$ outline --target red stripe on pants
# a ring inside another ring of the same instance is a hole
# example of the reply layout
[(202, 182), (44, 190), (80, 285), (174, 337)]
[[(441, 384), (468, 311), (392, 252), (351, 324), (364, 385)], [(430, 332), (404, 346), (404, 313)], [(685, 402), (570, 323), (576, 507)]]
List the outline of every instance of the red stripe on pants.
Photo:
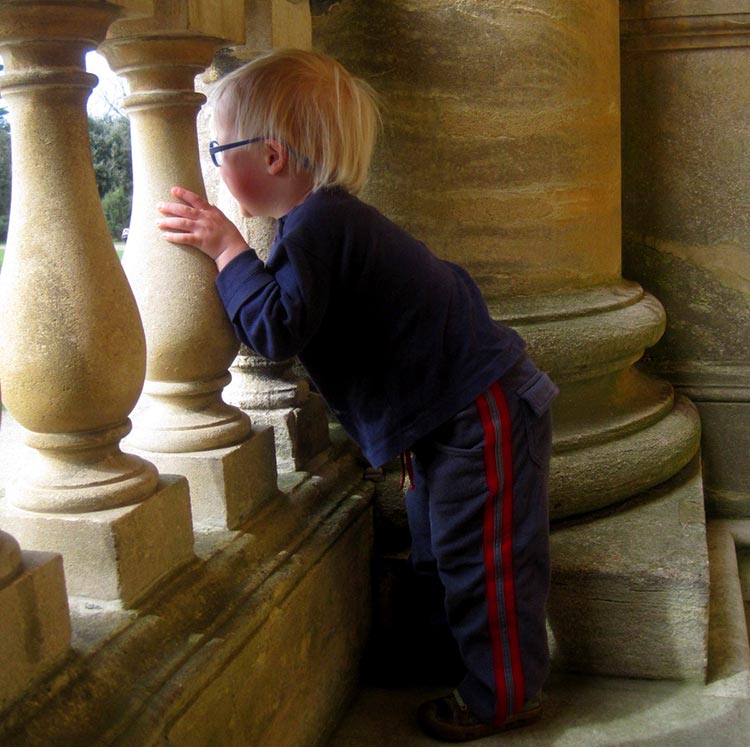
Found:
[[(484, 453), (488, 494), (485, 504), (483, 522), (483, 544), (489, 632), (491, 643), (496, 691), (496, 721), (501, 722), (522, 707), (524, 702), (524, 681), (516, 609), (513, 567), (513, 456), (511, 418), (504, 392), (499, 384), (495, 382), (484, 395), (476, 400), (485, 435)], [(500, 531), (497, 537), (497, 510), (500, 511)]]

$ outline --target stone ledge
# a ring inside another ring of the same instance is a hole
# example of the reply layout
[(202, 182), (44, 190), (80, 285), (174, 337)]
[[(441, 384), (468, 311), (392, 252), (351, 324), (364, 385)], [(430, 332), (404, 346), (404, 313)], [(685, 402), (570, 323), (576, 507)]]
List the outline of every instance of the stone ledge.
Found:
[[(23, 747), (75, 744), (157, 745), (179, 732), (180, 744), (237, 745), (238, 733), (254, 731), (256, 744), (285, 743), (274, 735), (295, 728), (287, 710), (299, 696), (307, 715), (297, 728), (300, 747), (314, 742), (348, 697), (369, 616), (369, 558), (371, 543), (370, 484), (361, 482), (361, 465), (351, 451), (339, 449), (335, 458), (291, 492), (269, 502), (253, 519), (252, 527), (233, 533), (217, 530), (220, 539), (215, 553), (204, 562), (197, 561), (133, 612), (115, 611), (110, 635), (105, 639), (87, 638), (86, 648), (43, 687), (31, 693), (0, 722), (0, 743)], [(219, 702), (233, 712), (214, 719), (202, 719), (199, 714)], [(85, 605), (74, 611), (74, 628), (84, 624)], [(314, 692), (298, 670), (304, 665), (306, 676), (316, 671)], [(223, 741), (200, 730), (221, 727)], [(106, 616), (108, 611), (103, 607), (88, 614)], [(281, 659), (269, 653), (282, 645)], [(334, 670), (346, 673), (338, 679)]]

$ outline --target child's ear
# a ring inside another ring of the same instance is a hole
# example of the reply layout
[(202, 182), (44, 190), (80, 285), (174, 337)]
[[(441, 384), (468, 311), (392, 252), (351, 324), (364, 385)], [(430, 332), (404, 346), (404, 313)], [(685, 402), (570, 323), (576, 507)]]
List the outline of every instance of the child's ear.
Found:
[(279, 142), (275, 140), (268, 140), (265, 142), (266, 150), (266, 160), (267, 170), (270, 175), (276, 175), (282, 172), (288, 161), (288, 154), (286, 148)]

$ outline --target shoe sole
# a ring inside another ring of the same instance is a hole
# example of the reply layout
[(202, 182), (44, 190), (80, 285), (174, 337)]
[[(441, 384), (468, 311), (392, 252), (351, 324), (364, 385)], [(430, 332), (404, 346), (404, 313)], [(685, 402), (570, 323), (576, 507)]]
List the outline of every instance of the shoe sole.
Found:
[(461, 727), (442, 724), (420, 719), (421, 726), (428, 735), (440, 740), (448, 742), (467, 742), (501, 733), (529, 725), (539, 720), (542, 714), (541, 704), (533, 708), (514, 715), (500, 725), (486, 724), (479, 724), (475, 726), (469, 726)]

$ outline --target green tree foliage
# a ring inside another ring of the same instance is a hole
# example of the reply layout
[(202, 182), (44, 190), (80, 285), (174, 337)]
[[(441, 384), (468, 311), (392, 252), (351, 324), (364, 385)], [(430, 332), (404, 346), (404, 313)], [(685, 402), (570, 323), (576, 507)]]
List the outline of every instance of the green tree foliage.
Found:
[(121, 115), (112, 115), (99, 118), (89, 117), (89, 129), (94, 169), (98, 188), (110, 234), (114, 239), (120, 239), (123, 229), (129, 224), (133, 192), (130, 130), (128, 118)]
[(10, 205), (11, 189), (11, 163), (10, 130), (7, 121), (2, 113), (0, 113), (0, 243), (4, 243), (7, 239), (8, 223)]
[(118, 187), (122, 187), (127, 196), (132, 195), (132, 176), (130, 130), (128, 120), (125, 116), (116, 115), (99, 118), (89, 117), (88, 121), (92, 155), (97, 184), (101, 199)]
[(113, 237), (119, 239), (123, 229), (129, 225), (131, 210), (132, 195), (127, 193), (123, 186), (118, 186), (106, 193), (102, 199), (102, 204), (107, 224)]

